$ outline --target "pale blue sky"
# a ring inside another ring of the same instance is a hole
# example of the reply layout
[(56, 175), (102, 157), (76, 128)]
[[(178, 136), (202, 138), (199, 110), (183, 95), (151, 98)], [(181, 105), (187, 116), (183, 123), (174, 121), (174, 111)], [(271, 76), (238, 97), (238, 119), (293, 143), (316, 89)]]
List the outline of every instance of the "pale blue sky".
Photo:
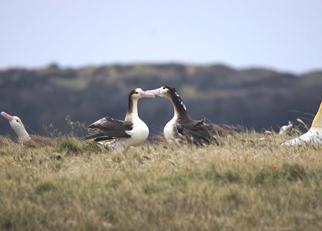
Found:
[(262, 66), (271, 67), (286, 71), (303, 72), (322, 68), (322, 0), (316, 0), (161, 0), (28, 0), (1, 0), (0, 5), (0, 69), (14, 66), (37, 67), (46, 65), (54, 61), (64, 66), (78, 66), (90, 64), (122, 63), (137, 62), (179, 62), (208, 64), (209, 63), (224, 63), (239, 67)]

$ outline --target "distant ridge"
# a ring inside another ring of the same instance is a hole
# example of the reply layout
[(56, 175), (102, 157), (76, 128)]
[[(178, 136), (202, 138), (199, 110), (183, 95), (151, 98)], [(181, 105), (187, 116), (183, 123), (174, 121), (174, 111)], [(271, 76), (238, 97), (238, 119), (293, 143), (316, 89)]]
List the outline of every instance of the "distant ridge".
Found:
[[(101, 116), (108, 114), (112, 116), (119, 117), (123, 115), (126, 109), (126, 96), (129, 90), (135, 87), (154, 88), (165, 84), (175, 87), (180, 93), (189, 107), (194, 118), (201, 118), (205, 116), (213, 122), (234, 125), (241, 125), (250, 129), (277, 128), (288, 121), (300, 117), (310, 124), (314, 117), (307, 117), (306, 113), (315, 114), (315, 105), (321, 102), (322, 82), (322, 71), (320, 70), (299, 75), (293, 73), (281, 72), (272, 69), (255, 67), (253, 68), (237, 69), (223, 64), (201, 65), (171, 63), (161, 64), (142, 64), (87, 66), (76, 68), (61, 67), (54, 63), (46, 67), (39, 69), (12, 68), (0, 71), (0, 86), (1, 110), (20, 115), (24, 118), (25, 124), (37, 133), (44, 134), (43, 126), (52, 123), (60, 130), (66, 131), (65, 115), (70, 115), (72, 119), (87, 123)], [(159, 131), (168, 119), (167, 115), (171, 114), (171, 108), (162, 98), (154, 101), (145, 101), (139, 104), (143, 119), (150, 125), (153, 133)], [(4, 120), (0, 122), (1, 135), (11, 132)]]

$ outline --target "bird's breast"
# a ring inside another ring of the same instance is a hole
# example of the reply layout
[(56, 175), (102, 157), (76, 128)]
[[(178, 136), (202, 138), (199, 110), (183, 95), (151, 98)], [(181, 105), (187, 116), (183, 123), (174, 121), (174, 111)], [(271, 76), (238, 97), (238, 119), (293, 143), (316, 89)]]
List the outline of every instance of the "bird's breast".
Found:
[(148, 137), (149, 133), (149, 129), (147, 125), (140, 119), (137, 119), (133, 121), (133, 129), (127, 134), (131, 135), (131, 141), (136, 143), (137, 142), (141, 142), (145, 141)]
[(165, 126), (164, 129), (164, 136), (167, 141), (170, 142), (175, 140), (175, 130), (176, 118), (171, 119)]

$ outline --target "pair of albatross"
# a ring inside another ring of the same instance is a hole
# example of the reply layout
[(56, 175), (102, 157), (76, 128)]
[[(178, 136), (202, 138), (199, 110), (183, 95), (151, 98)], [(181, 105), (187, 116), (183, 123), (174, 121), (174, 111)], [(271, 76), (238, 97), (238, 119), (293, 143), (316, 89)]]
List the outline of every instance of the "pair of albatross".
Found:
[(89, 125), (89, 134), (83, 139), (94, 140), (105, 147), (115, 149), (122, 149), (143, 143), (147, 138), (149, 134), (149, 130), (146, 124), (139, 118), (138, 111), (138, 102), (140, 98), (159, 96), (168, 98), (172, 104), (174, 112), (173, 118), (164, 126), (164, 136), (167, 142), (182, 143), (190, 143), (198, 145), (209, 144), (218, 144), (217, 137), (219, 129), (205, 122), (205, 120), (192, 120), (183, 101), (175, 89), (167, 86), (163, 86), (153, 90), (144, 91), (140, 88), (137, 88), (131, 91), (129, 95), (129, 106), (124, 120), (119, 120), (109, 117), (105, 117)]
[[(174, 113), (173, 118), (164, 126), (164, 135), (167, 141), (172, 142), (176, 142), (180, 141), (197, 144), (204, 144), (217, 143), (217, 138), (223, 132), (221, 128), (209, 125), (204, 120), (196, 121), (191, 119), (183, 102), (179, 95), (174, 88), (164, 86), (154, 90), (147, 91), (137, 88), (130, 92), (129, 97), (129, 104), (127, 113), (124, 121), (111, 118), (112, 117), (105, 117), (97, 121), (89, 126), (90, 132), (84, 139), (91, 139), (109, 148), (125, 148), (132, 145), (137, 145), (145, 141), (149, 134), (149, 130), (146, 124), (139, 118), (137, 105), (140, 98), (149, 97), (153, 97), (156, 95), (163, 97), (167, 97), (173, 105)], [(290, 146), (308, 144), (322, 144), (322, 101), (319, 108), (312, 123), (311, 127), (306, 133), (301, 136), (285, 142), (281, 145)], [(19, 144), (32, 140), (19, 117), (11, 115), (5, 112), (0, 113), (8, 122), (18, 137)]]

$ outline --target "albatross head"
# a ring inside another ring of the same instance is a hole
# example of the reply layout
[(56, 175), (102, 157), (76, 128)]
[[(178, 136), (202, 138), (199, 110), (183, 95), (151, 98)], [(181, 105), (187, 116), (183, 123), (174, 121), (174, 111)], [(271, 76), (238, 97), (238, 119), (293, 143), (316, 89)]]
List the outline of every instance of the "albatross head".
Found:
[(1, 112), (1, 114), (9, 123), (11, 127), (14, 131), (18, 137), (19, 142), (23, 142), (24, 141), (30, 140), (30, 137), (25, 128), (20, 118), (16, 116), (13, 116), (5, 112)]
[(125, 117), (125, 120), (131, 120), (131, 118), (136, 117), (138, 117), (138, 110), (137, 105), (140, 98), (151, 98), (155, 97), (154, 94), (148, 93), (143, 90), (140, 88), (135, 88), (129, 93), (128, 110)]
[(154, 94), (154, 95), (162, 97), (166, 97), (166, 98), (170, 99), (175, 106), (176, 110), (181, 111), (181, 113), (186, 113), (187, 108), (186, 107), (182, 99), (176, 90), (177, 89), (167, 86), (160, 86), (162, 87), (152, 90), (147, 90), (146, 93)]
[(155, 97), (155, 95), (151, 93), (146, 92), (140, 88), (136, 88), (132, 90), (129, 95), (131, 96), (129, 97), (133, 100), (137, 100), (141, 98), (151, 98)]
[(171, 94), (176, 94), (174, 95), (179, 96), (175, 89), (176, 88), (172, 88), (168, 86), (160, 86), (162, 87), (153, 90), (149, 90), (145, 92), (147, 93), (154, 94), (154, 95), (162, 97), (171, 97)]

